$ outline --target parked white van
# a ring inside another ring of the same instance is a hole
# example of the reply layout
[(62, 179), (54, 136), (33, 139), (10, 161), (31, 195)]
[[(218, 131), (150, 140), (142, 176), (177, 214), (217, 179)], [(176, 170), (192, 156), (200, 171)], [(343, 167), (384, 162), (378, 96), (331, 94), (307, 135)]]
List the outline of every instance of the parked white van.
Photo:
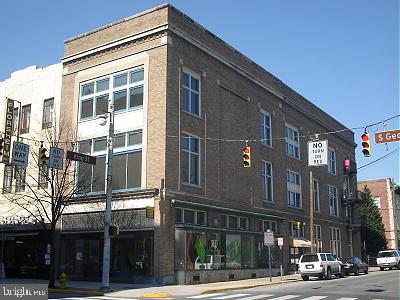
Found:
[(381, 271), (385, 270), (385, 268), (387, 268), (391, 269), (395, 267), (399, 268), (400, 270), (400, 251), (398, 250), (385, 250), (383, 251), (379, 251), (377, 258), (377, 264), (380, 268)]

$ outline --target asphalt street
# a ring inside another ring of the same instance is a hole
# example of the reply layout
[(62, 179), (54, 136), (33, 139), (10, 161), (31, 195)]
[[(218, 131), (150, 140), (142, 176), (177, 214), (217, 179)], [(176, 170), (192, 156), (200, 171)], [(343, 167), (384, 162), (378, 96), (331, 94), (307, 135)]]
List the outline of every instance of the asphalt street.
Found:
[[(311, 279), (307, 282), (301, 281), (290, 283), (272, 285), (240, 290), (221, 292), (211, 294), (191, 295), (183, 297), (172, 297), (167, 299), (206, 300), (259, 300), (263, 299), (270, 300), (348, 300), (370, 300), (374, 299), (399, 300), (400, 296), (399, 288), (400, 284), (400, 270), (393, 270), (391, 271), (385, 271), (371, 272), (367, 275), (349, 276), (341, 279), (332, 277), (332, 280), (323, 280)], [(49, 298), (56, 299), (83, 300), (107, 300), (130, 299), (141, 299), (139, 298), (124, 298), (108, 296), (79, 296), (55, 295), (50, 294)]]

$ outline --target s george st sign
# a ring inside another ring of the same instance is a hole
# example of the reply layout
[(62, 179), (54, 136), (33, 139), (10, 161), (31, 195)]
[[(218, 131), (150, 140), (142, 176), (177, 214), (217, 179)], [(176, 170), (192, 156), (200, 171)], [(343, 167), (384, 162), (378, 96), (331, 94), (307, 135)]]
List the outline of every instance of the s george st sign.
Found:
[(400, 141), (400, 129), (395, 130), (380, 132), (376, 132), (375, 135), (375, 143), (377, 144), (382, 143), (386, 143), (391, 142)]

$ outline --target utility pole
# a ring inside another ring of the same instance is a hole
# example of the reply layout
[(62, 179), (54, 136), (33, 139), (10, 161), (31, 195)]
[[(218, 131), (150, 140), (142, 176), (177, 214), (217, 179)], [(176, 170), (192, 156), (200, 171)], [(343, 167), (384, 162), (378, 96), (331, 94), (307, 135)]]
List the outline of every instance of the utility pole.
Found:
[(313, 173), (311, 169), (310, 170), (310, 176), (309, 174), (310, 180), (310, 233), (311, 249), (311, 253), (314, 252), (314, 240), (313, 242), (314, 236), (314, 209), (313, 184)]
[(104, 292), (110, 290), (109, 276), (110, 270), (110, 233), (109, 231), (111, 223), (112, 189), (112, 174), (113, 152), (114, 125), (114, 106), (110, 98), (109, 103), (108, 118), (109, 126), (107, 145), (106, 174), (106, 207), (104, 217), (104, 240), (103, 257), (102, 280), (102, 284), (101, 288)]

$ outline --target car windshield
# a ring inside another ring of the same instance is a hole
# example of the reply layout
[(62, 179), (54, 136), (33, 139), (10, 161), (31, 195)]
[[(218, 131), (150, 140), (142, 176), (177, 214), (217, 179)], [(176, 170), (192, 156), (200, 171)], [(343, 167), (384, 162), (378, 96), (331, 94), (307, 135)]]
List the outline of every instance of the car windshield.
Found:
[(394, 256), (394, 253), (392, 252), (379, 252), (378, 255), (378, 257), (390, 257)]
[(302, 260), (301, 258), (301, 262), (317, 262), (319, 261), (318, 256), (319, 255), (314, 254), (316, 255), (303, 255)]
[(354, 262), (354, 257), (348, 257), (346, 260), (346, 262)]

